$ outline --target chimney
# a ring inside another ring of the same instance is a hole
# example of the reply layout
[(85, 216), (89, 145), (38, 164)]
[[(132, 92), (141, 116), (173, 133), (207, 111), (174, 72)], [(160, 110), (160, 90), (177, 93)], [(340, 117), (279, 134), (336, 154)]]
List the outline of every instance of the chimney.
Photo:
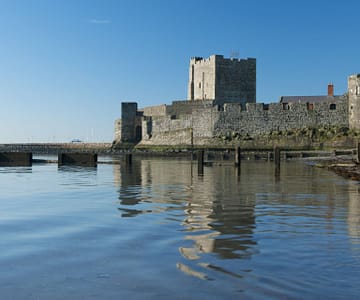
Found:
[(328, 86), (328, 96), (334, 96), (334, 87), (333, 83), (329, 83)]

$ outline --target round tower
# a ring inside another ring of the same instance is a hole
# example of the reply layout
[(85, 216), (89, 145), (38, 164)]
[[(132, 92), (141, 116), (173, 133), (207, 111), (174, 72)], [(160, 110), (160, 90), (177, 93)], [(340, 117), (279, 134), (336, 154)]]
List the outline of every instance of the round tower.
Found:
[(349, 109), (349, 128), (351, 129), (360, 130), (360, 74), (357, 74), (349, 76), (348, 81), (348, 89)]

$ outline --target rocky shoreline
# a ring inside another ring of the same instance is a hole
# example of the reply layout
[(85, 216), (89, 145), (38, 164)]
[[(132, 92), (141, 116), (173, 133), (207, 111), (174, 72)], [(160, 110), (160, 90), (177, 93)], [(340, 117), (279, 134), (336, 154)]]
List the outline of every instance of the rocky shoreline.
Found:
[(344, 155), (346, 156), (331, 157), (312, 159), (314, 162), (316, 167), (325, 168), (345, 178), (357, 181), (360, 181), (360, 163), (351, 155)]

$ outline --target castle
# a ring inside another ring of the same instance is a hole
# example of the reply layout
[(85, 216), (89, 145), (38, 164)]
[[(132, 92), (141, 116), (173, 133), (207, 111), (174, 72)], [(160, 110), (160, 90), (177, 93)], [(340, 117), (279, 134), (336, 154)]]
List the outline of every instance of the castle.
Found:
[(334, 86), (329, 83), (327, 96), (282, 96), (279, 102), (270, 104), (256, 103), (256, 59), (252, 58), (242, 59), (229, 59), (219, 55), (213, 55), (206, 59), (198, 57), (191, 58), (189, 70), (188, 99), (183, 101), (173, 101), (171, 105), (161, 105), (138, 109), (136, 102), (121, 102), (121, 119), (115, 120), (115, 143), (137, 143), (141, 145), (212, 145), (215, 140), (250, 137), (259, 137), (271, 134), (275, 132), (287, 132), (304, 128), (327, 128), (334, 127), (360, 130), (360, 75), (353, 75), (348, 78), (348, 90), (346, 94), (341, 96), (334, 95)]

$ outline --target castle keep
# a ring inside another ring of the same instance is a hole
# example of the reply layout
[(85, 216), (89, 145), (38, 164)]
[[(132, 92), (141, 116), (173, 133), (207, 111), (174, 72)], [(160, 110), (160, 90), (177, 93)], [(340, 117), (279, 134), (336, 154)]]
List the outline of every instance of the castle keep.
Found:
[(201, 58), (199, 57), (191, 58), (189, 72), (188, 100), (199, 100), (212, 99), (223, 100), (227, 102), (248, 103), (256, 103), (256, 59), (249, 58), (247, 59), (226, 59), (220, 55), (213, 55), (206, 59)]
[(286, 132), (308, 128), (327, 128), (334, 127), (360, 130), (360, 75), (351, 75), (348, 80), (348, 93), (342, 96), (335, 96), (333, 84), (329, 84), (327, 95), (321, 96), (282, 96), (279, 103), (256, 103), (256, 59), (227, 59), (219, 55), (214, 55), (205, 59), (197, 57), (191, 58), (189, 70), (188, 99), (183, 101), (173, 101), (171, 105), (161, 105), (138, 109), (136, 102), (123, 102), (121, 106), (121, 119), (115, 120), (115, 141), (119, 143), (139, 143), (143, 145), (213, 145), (215, 141), (238, 138), (254, 138), (269, 135), (275, 132)]

